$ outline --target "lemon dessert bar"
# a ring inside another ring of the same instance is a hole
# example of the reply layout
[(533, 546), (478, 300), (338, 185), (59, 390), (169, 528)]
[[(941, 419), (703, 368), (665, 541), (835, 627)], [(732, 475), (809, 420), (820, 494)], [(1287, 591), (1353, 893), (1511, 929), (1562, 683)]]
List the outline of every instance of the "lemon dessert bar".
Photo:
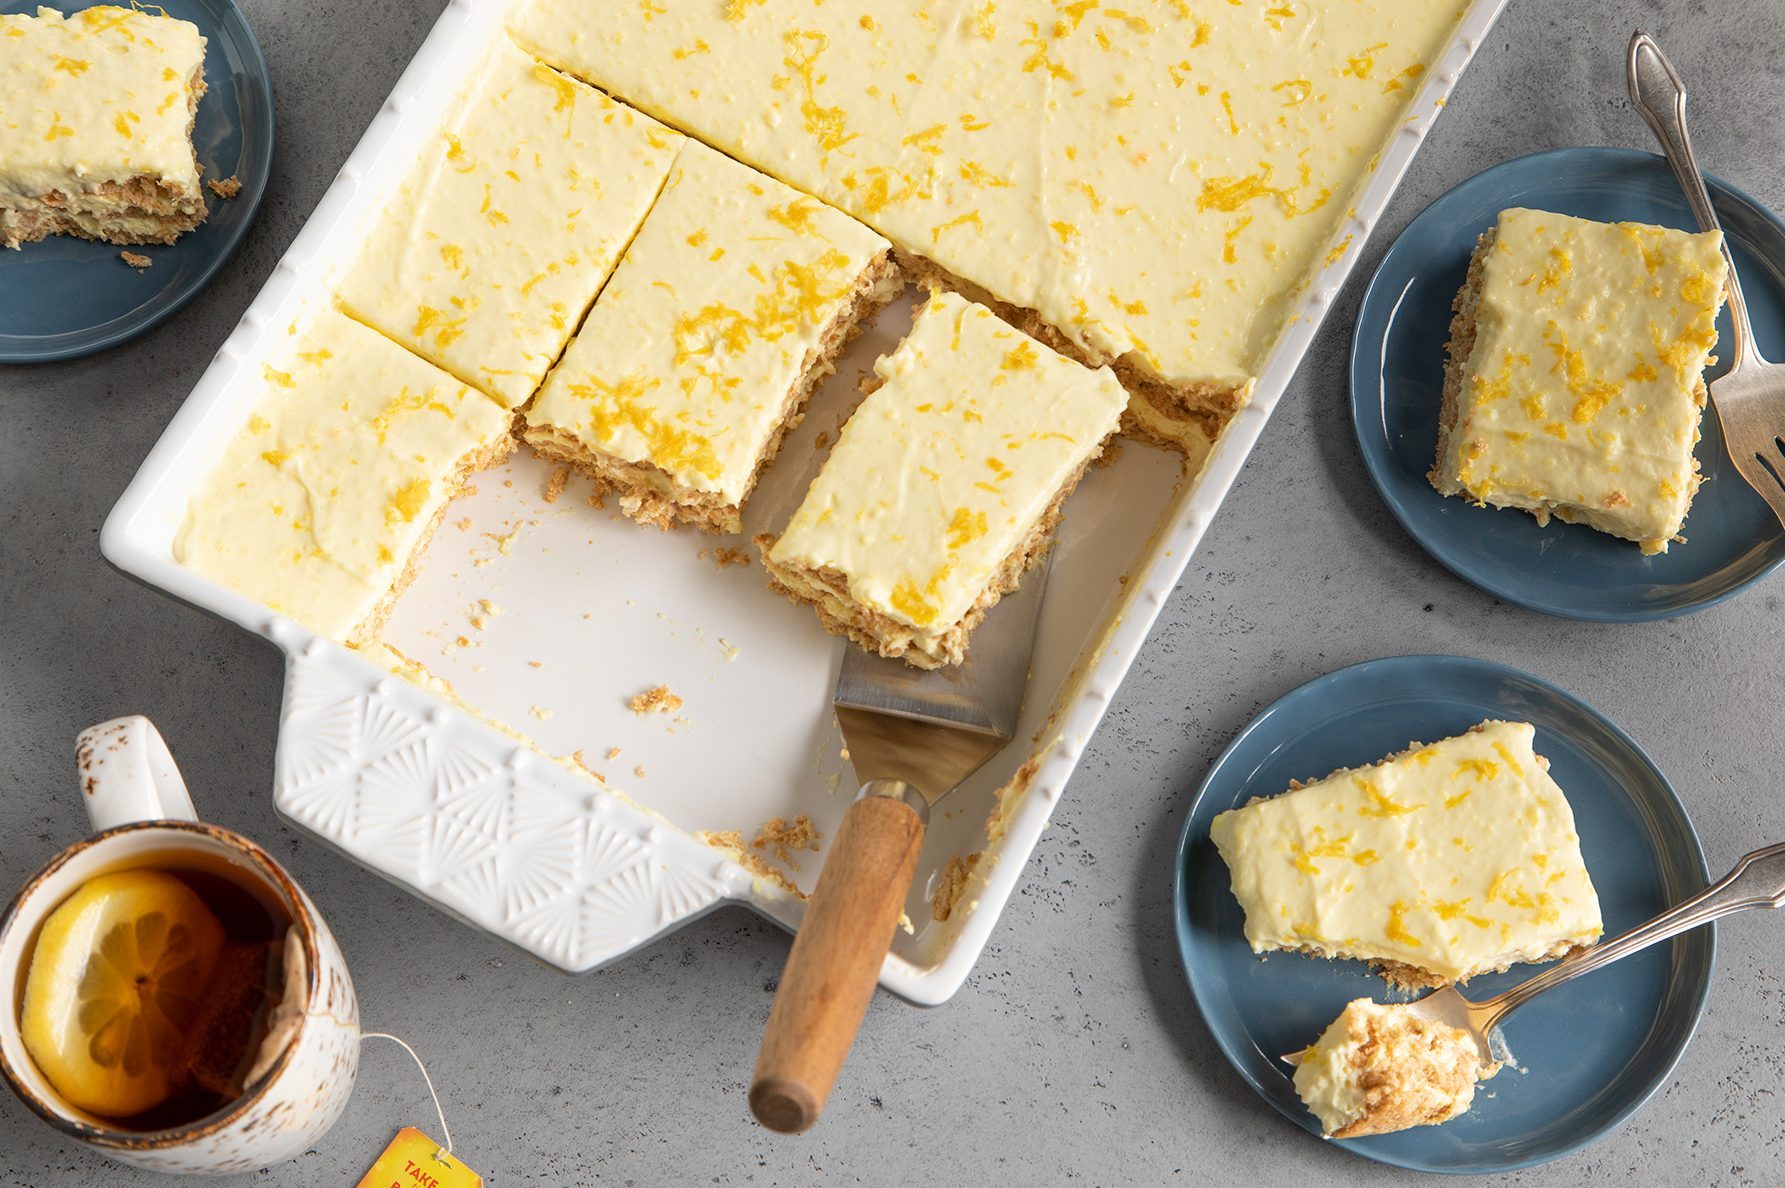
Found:
[(777, 589), (813, 606), (824, 625), (872, 650), (928, 669), (962, 661), (971, 629), (1045, 550), (1065, 500), (1118, 423), (1128, 398), (1113, 373), (1057, 355), (986, 310), (951, 293), (933, 294), (900, 347), (874, 365), (882, 386), (869, 394), (845, 426), (832, 452), (782, 535), (757, 537)]
[(510, 414), (492, 399), (339, 312), (327, 309), (296, 335), (280, 360), (263, 366), (255, 411), (195, 495), (173, 545), (177, 561), (338, 641), (354, 643), (374, 636), (446, 505), (472, 472), (502, 459), (511, 449)]
[(495, 44), (462, 105), (427, 144), (412, 171), (375, 221), (358, 256), (339, 281), (337, 293), (351, 313), (512, 408), (528, 399), (568, 341), (661, 187), (682, 137), (585, 85), (542, 65), (503, 38)]
[(195, 25), (150, 11), (101, 5), (67, 16), (45, 6), (32, 15), (0, 15), (0, 238), (8, 248), (56, 234), (69, 234), (120, 244), (167, 244), (204, 221), (206, 211), (191, 134), (197, 106), (205, 90), (203, 65), (206, 42)]
[(599, 0), (526, 0), (513, 19), (516, 38), (547, 61), (870, 224), (921, 268), (1094, 363), (1111, 362), (1136, 394), (1129, 430), (1176, 442), (1198, 458), (1222, 421), (1246, 399), (1271, 347), (1312, 275), (1350, 250), (1346, 213), (1461, 14), (1458, 6), (1377, 0), (1321, 0), (1270, 7), (1231, 4), (1112, 6), (1044, 0), (952, 0), (915, 6), (788, 0), (615, 5)]
[(1405, 986), (1442, 985), (1523, 962), (1554, 958), (1595, 942), (1603, 930), (1598, 901), (1583, 860), (1571, 808), (1533, 747), (1535, 731), (1530, 724), (1490, 720), (1457, 737), (1402, 752), (1369, 767), (1342, 770), (1316, 782), (1219, 814), (1212, 824), (1212, 838), (1230, 870), (1232, 890), (1244, 910), (1246, 938), (1254, 951), (1299, 950), (1323, 957), (1368, 959), (1391, 981)]
[(1340, 1015), (1303, 1054), (1292, 1079), (1299, 1097), (1319, 1120), (1325, 1137), (1347, 1139), (1446, 1122), (1466, 1112), (1473, 1102), (1476, 1085), (1499, 1072), (1500, 1062), (1485, 1062), (1475, 1041), (1467, 1031), (1412, 1014), (1405, 1004), (1381, 1004), (1362, 998), (1349, 1002)]
[(1717, 338), (1714, 321), (1724, 296), (1725, 271), (1720, 232), (1692, 233), (1635, 223), (1608, 224), (1535, 210), (1508, 209), (1479, 241), (1456, 303), (1444, 380), (1437, 455), (1430, 479), (1438, 491), (1490, 506), (1524, 509), (1546, 524), (1551, 515), (1639, 543), (1644, 554), (1664, 552), (1679, 535), (1700, 480), (1694, 449), (1707, 396), (1703, 373)]
[(524, 438), (542, 454), (572, 463), (618, 494), (628, 516), (666, 528), (680, 521), (718, 532), (739, 531), (743, 503), (816, 384), (833, 370), (834, 359), (860, 325), (901, 287), (886, 240), (855, 221), (692, 140), (683, 147), (669, 180), (576, 337), (527, 412)]

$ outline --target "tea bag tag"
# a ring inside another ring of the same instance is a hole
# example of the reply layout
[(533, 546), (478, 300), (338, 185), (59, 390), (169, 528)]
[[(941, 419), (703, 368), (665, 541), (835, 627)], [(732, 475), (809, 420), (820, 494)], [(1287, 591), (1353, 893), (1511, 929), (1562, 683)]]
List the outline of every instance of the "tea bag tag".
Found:
[(481, 1188), (482, 1178), (421, 1131), (413, 1127), (406, 1127), (399, 1132), (359, 1182), (356, 1188)]

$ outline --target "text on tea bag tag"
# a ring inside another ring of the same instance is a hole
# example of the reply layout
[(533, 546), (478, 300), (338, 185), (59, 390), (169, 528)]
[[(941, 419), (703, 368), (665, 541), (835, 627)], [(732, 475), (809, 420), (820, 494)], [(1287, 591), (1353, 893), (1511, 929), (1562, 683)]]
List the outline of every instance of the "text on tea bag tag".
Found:
[(356, 1188), (481, 1188), (482, 1178), (421, 1131), (413, 1127), (407, 1127), (400, 1131), (359, 1182)]

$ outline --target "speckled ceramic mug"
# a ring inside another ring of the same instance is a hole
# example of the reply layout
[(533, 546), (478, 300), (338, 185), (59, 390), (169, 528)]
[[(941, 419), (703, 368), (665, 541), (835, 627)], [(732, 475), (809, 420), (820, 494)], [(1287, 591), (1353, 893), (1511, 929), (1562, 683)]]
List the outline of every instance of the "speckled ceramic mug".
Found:
[[(83, 799), (95, 833), (59, 853), (23, 887), (0, 919), (0, 1073), (28, 1107), (67, 1137), (125, 1163), (161, 1172), (220, 1174), (244, 1172), (300, 1155), (340, 1117), (358, 1071), (359, 1035), (357, 1002), (342, 952), (311, 901), (264, 849), (230, 831), (200, 822), (164, 740), (147, 719), (136, 715), (93, 726), (79, 736), (76, 753)], [(25, 969), (35, 936), (50, 913), (89, 878), (145, 858), (172, 853), (223, 860), (285, 907), (306, 961), (307, 1005), (290, 1042), (265, 1074), (224, 1109), (185, 1125), (157, 1131), (122, 1130), (69, 1104), (49, 1085), (25, 1049), (18, 1024)]]

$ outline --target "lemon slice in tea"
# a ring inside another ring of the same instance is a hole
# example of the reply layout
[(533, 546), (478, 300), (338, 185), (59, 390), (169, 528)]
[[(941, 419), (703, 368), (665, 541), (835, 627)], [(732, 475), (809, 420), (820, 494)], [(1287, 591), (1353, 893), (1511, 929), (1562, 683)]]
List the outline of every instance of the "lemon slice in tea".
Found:
[(201, 998), (225, 939), (223, 926), (196, 893), (177, 878), (154, 870), (134, 870), (100, 876), (84, 884), (52, 913), (41, 928), (27, 973), (21, 1028), (27, 1050), (53, 1087), (74, 1106), (107, 1117), (128, 1117), (160, 1105), (177, 1087), (184, 1036), (198, 1014)]

